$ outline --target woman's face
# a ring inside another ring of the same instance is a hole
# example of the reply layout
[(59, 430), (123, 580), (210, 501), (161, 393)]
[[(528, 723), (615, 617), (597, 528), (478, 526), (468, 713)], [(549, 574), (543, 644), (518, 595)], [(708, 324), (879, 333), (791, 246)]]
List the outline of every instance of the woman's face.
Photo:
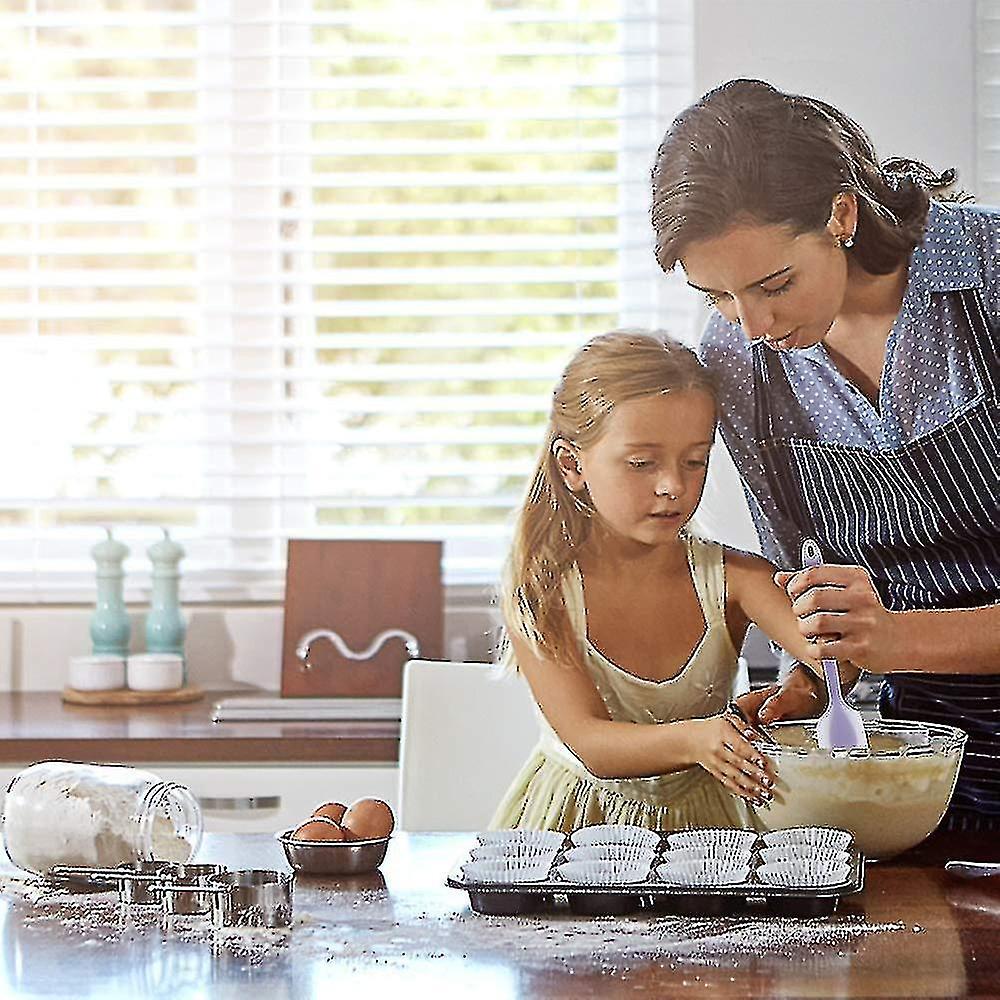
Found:
[(795, 235), (784, 226), (736, 225), (720, 236), (690, 244), (680, 260), (689, 284), (703, 293), (730, 323), (738, 323), (751, 343), (763, 338), (766, 344), (776, 350), (805, 349), (824, 340), (844, 302), (848, 276), (847, 256), (828, 230)]

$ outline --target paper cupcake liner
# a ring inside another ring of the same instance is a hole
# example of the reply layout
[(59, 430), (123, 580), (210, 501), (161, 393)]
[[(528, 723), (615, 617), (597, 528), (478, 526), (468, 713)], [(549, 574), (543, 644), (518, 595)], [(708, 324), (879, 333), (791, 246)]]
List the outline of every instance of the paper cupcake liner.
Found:
[(787, 844), (763, 848), (757, 853), (763, 864), (777, 864), (785, 862), (816, 864), (821, 866), (838, 865), (848, 865), (851, 857), (847, 851), (834, 849), (806, 844)]
[(846, 863), (820, 864), (809, 862), (781, 862), (759, 865), (755, 872), (757, 879), (762, 883), (790, 887), (803, 887), (814, 888), (838, 885), (846, 882), (850, 874), (850, 866)]
[(481, 845), (471, 849), (470, 854), (471, 861), (482, 861), (501, 860), (518, 861), (528, 865), (547, 864), (551, 865), (558, 853), (556, 849), (545, 848), (530, 844), (514, 843), (507, 844), (495, 844)]
[(572, 847), (566, 850), (565, 857), (566, 862), (614, 861), (637, 864), (645, 864), (648, 870), (656, 855), (656, 851), (652, 848), (633, 845), (611, 844), (595, 844)]
[(655, 849), (659, 846), (661, 839), (659, 833), (643, 827), (623, 824), (600, 824), (580, 828), (572, 832), (571, 841), (574, 846), (611, 845), (615, 844), (619, 845), (638, 846)]
[(504, 846), (519, 845), (530, 845), (542, 850), (557, 850), (563, 846), (566, 838), (565, 834), (559, 831), (510, 829), (482, 832), (477, 837), (480, 845), (489, 846), (500, 845)]
[(549, 877), (551, 865), (547, 862), (542, 864), (525, 862), (513, 859), (475, 860), (467, 862), (462, 866), (462, 875), (467, 881), (489, 883), (519, 883), (544, 881)]
[(762, 838), (765, 847), (772, 847), (790, 844), (810, 845), (838, 850), (847, 850), (852, 842), (852, 836), (848, 831), (830, 827), (810, 826), (803, 826), (777, 830), (764, 834)]
[(592, 861), (568, 861), (557, 866), (556, 871), (563, 880), (570, 882), (589, 885), (611, 885), (628, 884), (646, 881), (649, 877), (650, 868), (649, 864), (623, 861)]
[(747, 867), (751, 864), (752, 856), (752, 846), (734, 847), (727, 845), (701, 845), (697, 846), (668, 848), (664, 851), (662, 857), (664, 863), (675, 863), (693, 861), (713, 861), (731, 864), (736, 866)]
[(673, 861), (662, 863), (656, 867), (655, 873), (659, 879), (669, 884), (687, 886), (704, 886), (737, 884), (747, 882), (751, 877), (751, 870), (748, 865), (732, 864), (721, 861), (704, 860)]
[(699, 847), (721, 850), (746, 851), (754, 847), (758, 839), (757, 833), (752, 830), (733, 828), (701, 828), (673, 832), (667, 835), (668, 849)]

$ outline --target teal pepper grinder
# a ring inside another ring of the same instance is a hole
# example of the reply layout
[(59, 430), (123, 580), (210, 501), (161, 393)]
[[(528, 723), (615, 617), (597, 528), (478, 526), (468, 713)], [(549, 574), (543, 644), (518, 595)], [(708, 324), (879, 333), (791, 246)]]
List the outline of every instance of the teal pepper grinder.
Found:
[(182, 656), (186, 629), (186, 625), (179, 606), (179, 578), (178, 563), (186, 553), (181, 545), (171, 539), (167, 530), (163, 529), (163, 537), (148, 548), (147, 553), (153, 564), (151, 607), (145, 626), (147, 652), (156, 653), (172, 653)]
[(110, 529), (105, 529), (107, 537), (92, 547), (91, 554), (97, 565), (97, 596), (96, 607), (90, 619), (90, 632), (94, 654), (109, 654), (124, 657), (128, 654), (131, 626), (123, 598), (123, 562), (130, 550), (126, 545), (114, 539)]

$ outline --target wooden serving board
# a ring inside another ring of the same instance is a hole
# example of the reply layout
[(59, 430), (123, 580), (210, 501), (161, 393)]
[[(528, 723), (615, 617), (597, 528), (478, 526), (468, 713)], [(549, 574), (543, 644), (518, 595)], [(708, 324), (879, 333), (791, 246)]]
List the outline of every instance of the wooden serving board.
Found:
[(204, 693), (198, 686), (186, 685), (180, 688), (160, 691), (141, 691), (124, 688), (104, 691), (82, 691), (66, 686), (62, 692), (62, 700), (67, 703), (94, 706), (132, 706), (158, 704), (177, 704), (197, 701), (203, 697)]
[(351, 651), (363, 652), (380, 632), (387, 629), (403, 629), (419, 640), (421, 658), (440, 659), (443, 653), (443, 626), (442, 545), (441, 541), (290, 539), (288, 553), (284, 610), (281, 688), (281, 697), (355, 697), (400, 698), (404, 665), (408, 657), (404, 644), (398, 637), (388, 641), (369, 659), (360, 662), (341, 656), (327, 639), (316, 640), (309, 655), (312, 668), (306, 671), (294, 652), (303, 634), (323, 627), (337, 632)]

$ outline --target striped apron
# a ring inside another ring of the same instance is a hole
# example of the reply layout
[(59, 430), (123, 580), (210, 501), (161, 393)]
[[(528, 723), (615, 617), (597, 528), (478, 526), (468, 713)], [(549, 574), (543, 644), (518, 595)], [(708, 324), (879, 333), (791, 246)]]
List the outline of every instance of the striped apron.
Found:
[[(978, 290), (957, 291), (970, 328), (970, 348), (981, 392), (946, 424), (896, 449), (875, 450), (776, 436), (770, 407), (778, 385), (785, 389), (780, 399), (792, 394), (778, 354), (759, 342), (753, 349), (756, 436), (772, 497), (801, 533), (796, 549), (806, 535), (817, 538), (830, 562), (861, 565), (868, 570), (881, 601), (890, 610), (969, 608), (995, 604), (1000, 598), (1000, 333), (993, 334)], [(878, 703), (883, 716), (959, 725), (970, 737), (946, 824), (951, 828), (1000, 829), (1000, 675), (893, 673), (885, 677)]]

